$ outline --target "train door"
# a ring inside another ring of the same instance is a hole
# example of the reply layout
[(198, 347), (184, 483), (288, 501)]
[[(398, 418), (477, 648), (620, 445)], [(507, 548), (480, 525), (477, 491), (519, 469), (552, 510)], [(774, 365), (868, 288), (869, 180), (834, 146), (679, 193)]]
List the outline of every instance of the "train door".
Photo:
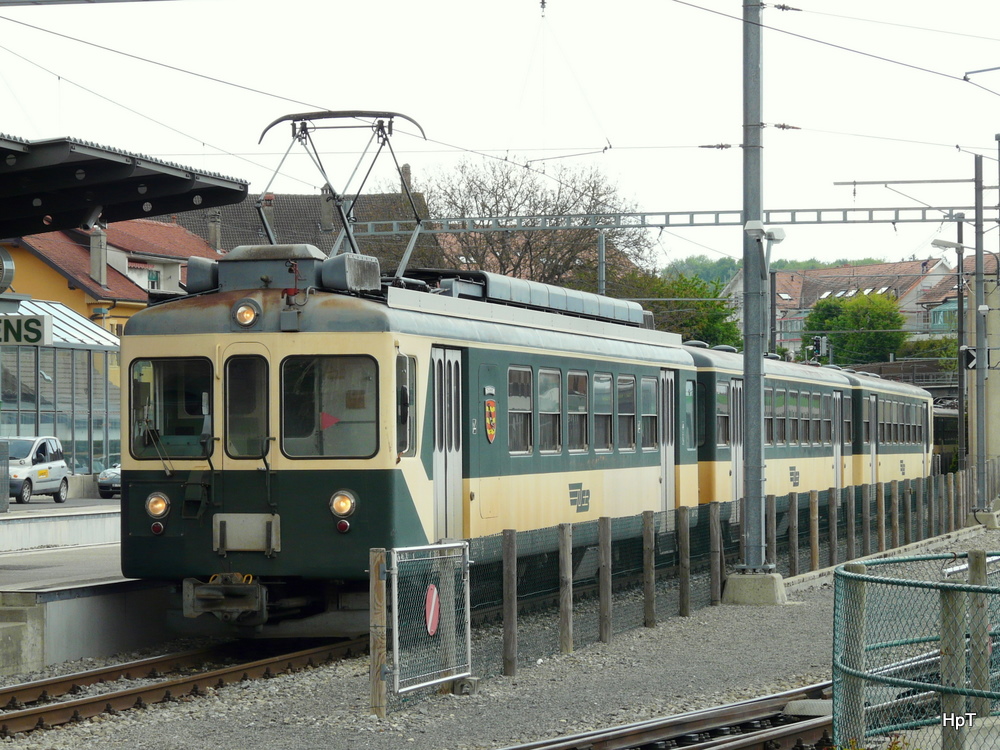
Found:
[(676, 397), (676, 380), (674, 372), (667, 370), (661, 370), (660, 378), (661, 382), (661, 414), (662, 433), (660, 442), (661, 458), (661, 478), (662, 510), (671, 510), (675, 508), (675, 447), (677, 431)]
[(878, 482), (878, 445), (880, 416), (878, 412), (878, 400), (876, 394), (869, 394), (869, 403), (868, 420), (870, 473), (869, 482), (874, 489)]
[(730, 383), (730, 440), (732, 491), (732, 498), (737, 501), (734, 507), (738, 509), (743, 505), (740, 501), (745, 495), (744, 478), (744, 405), (743, 380), (734, 378)]
[(269, 371), (270, 353), (266, 347), (256, 343), (234, 343), (226, 348), (223, 357), (223, 402), (215, 407), (217, 421), (222, 430), (221, 450), (213, 450), (214, 460), (222, 469), (251, 470), (257, 473), (263, 459), (270, 460), (272, 451), (277, 447), (273, 442), (274, 434), (270, 428), (269, 401), (269, 380), (275, 375)]
[(435, 347), (432, 351), (432, 369), (434, 440), (433, 461), (434, 527), (435, 540), (463, 538), (462, 471), (463, 445), (461, 396), (462, 368), (460, 351)]
[(833, 486), (836, 491), (836, 498), (840, 499), (840, 491), (843, 485), (843, 401), (841, 392), (835, 390), (833, 394), (832, 409), (832, 426), (831, 435), (833, 458), (834, 481)]

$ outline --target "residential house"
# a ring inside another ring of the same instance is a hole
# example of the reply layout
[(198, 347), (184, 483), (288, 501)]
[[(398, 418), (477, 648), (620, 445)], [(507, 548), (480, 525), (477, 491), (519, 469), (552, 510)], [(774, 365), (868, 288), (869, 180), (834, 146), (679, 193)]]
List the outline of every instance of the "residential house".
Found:
[[(772, 303), (776, 348), (785, 348), (795, 353), (803, 347), (802, 334), (804, 320), (818, 301), (829, 298), (850, 298), (859, 294), (887, 294), (895, 297), (906, 320), (904, 326), (915, 338), (932, 336), (929, 311), (920, 302), (926, 293), (954, 273), (953, 268), (943, 259), (930, 258), (900, 262), (791, 271), (776, 271), (771, 274), (774, 284)], [(738, 323), (742, 328), (743, 286), (741, 269), (722, 292), (732, 298)]]
[(59, 302), (120, 337), (125, 322), (133, 313), (146, 307), (150, 299), (183, 294), (186, 275), (187, 258), (194, 256), (217, 259), (218, 255), (204, 240), (177, 224), (144, 219), (134, 219), (88, 230), (73, 229), (26, 236), (2, 243), (13, 259), (15, 270), (12, 291), (39, 299)]

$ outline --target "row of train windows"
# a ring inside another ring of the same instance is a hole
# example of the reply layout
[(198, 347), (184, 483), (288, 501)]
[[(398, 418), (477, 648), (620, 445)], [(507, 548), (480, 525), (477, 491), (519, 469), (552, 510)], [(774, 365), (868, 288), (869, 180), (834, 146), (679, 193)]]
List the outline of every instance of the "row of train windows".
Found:
[[(830, 445), (833, 441), (834, 412), (832, 395), (782, 389), (764, 388), (764, 423), (766, 443), (772, 445), (798, 444), (805, 445)], [(878, 442), (886, 444), (918, 444), (924, 441), (924, 408), (917, 404), (881, 399), (878, 402)], [(719, 383), (717, 397), (717, 442), (723, 444), (729, 441), (728, 413), (727, 384)], [(842, 429), (838, 440), (846, 444), (854, 440), (852, 397), (844, 393), (841, 400)], [(861, 439), (865, 443), (872, 442), (871, 427), (870, 401), (862, 401)]]
[[(556, 369), (538, 368), (537, 373), (526, 366), (513, 366), (508, 369), (508, 439), (510, 454), (525, 455), (534, 453), (536, 436), (535, 423), (537, 419), (537, 447), (540, 453), (557, 454), (565, 447), (571, 452), (585, 452), (591, 449), (600, 452), (611, 452), (616, 445), (619, 451), (656, 450), (660, 445), (659, 384), (657, 378), (582, 372), (571, 370), (565, 373)], [(534, 381), (537, 374), (537, 389)]]

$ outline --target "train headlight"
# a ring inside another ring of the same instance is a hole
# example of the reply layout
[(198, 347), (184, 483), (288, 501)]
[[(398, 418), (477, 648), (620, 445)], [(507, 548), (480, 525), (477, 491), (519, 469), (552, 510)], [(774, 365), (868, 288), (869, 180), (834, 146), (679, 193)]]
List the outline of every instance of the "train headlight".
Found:
[(333, 494), (329, 502), (330, 511), (338, 518), (345, 518), (352, 515), (356, 508), (357, 499), (352, 492), (345, 490), (340, 490)]
[(255, 323), (259, 315), (259, 310), (253, 305), (248, 302), (244, 302), (237, 305), (233, 312), (234, 319), (240, 326), (249, 327)]
[(170, 506), (170, 502), (168, 497), (162, 493), (155, 492), (148, 496), (145, 502), (145, 510), (150, 517), (156, 519), (163, 518), (169, 512)]

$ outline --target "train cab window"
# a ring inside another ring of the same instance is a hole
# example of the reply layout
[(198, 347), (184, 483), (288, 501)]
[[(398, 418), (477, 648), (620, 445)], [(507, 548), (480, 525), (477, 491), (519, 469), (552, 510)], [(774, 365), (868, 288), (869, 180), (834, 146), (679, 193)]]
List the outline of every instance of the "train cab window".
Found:
[(635, 450), (636, 446), (636, 380), (634, 376), (619, 376), (617, 380), (618, 400), (618, 445), (620, 450), (629, 451)]
[(226, 417), (226, 453), (236, 458), (262, 458), (270, 449), (267, 400), (268, 386), (268, 366), (263, 356), (233, 356), (228, 359), (225, 366)]
[(730, 440), (730, 424), (729, 389), (728, 383), (722, 382), (716, 384), (716, 445), (728, 445)]
[(540, 452), (549, 453), (556, 453), (561, 451), (561, 372), (555, 370), (539, 369), (538, 374), (539, 446)]
[(613, 431), (612, 427), (613, 411), (613, 396), (612, 375), (604, 373), (595, 373), (594, 378), (593, 412), (594, 416), (594, 447), (596, 451), (610, 451), (613, 446)]
[(570, 371), (567, 376), (567, 439), (569, 451), (574, 452), (586, 451), (589, 447), (588, 436), (589, 392), (589, 377), (587, 373)]
[(533, 449), (532, 438), (533, 434), (532, 423), (533, 403), (532, 382), (532, 369), (524, 367), (511, 367), (508, 372), (508, 421), (509, 451), (513, 454), (524, 454), (531, 453)]
[(131, 451), (135, 457), (161, 460), (168, 457), (185, 458), (205, 457), (212, 449), (213, 417), (211, 394), (213, 386), (212, 367), (208, 360), (192, 358), (137, 360), (131, 364), (130, 399), (129, 406), (131, 443)]
[(788, 419), (788, 442), (796, 445), (799, 441), (799, 416), (798, 418), (799, 406), (798, 402), (799, 394), (797, 391), (788, 391), (787, 411)]
[(642, 412), (641, 428), (641, 448), (646, 449), (656, 449), (659, 445), (659, 385), (656, 378), (643, 377), (641, 381), (640, 390), (640, 400)]
[(786, 393), (785, 389), (776, 389), (774, 393), (774, 440), (776, 444), (781, 445), (786, 442), (786, 428), (787, 408)]
[(417, 423), (414, 399), (416, 392), (416, 362), (415, 358), (402, 354), (396, 355), (396, 451), (398, 456), (414, 456), (416, 451), (416, 427)]
[(378, 450), (378, 375), (376, 361), (368, 356), (297, 356), (286, 359), (281, 365), (282, 450), (287, 456), (299, 458), (325, 457), (334, 458), (363, 458), (373, 456)]

